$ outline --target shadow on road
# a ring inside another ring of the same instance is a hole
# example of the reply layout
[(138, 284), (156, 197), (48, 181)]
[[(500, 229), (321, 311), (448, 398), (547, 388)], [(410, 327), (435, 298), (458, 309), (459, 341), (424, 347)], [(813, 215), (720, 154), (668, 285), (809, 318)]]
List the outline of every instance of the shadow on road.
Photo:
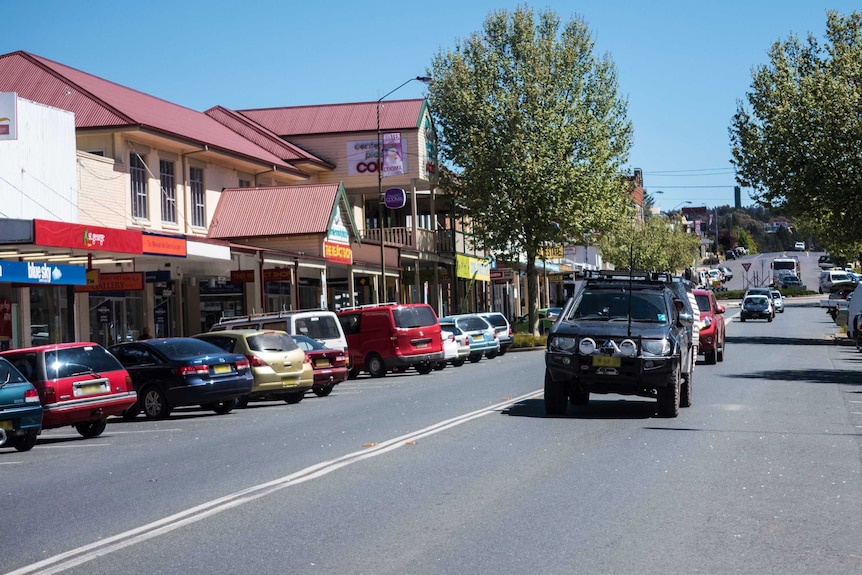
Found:
[(769, 336), (732, 336), (728, 335), (726, 338), (726, 343), (736, 344), (759, 345), (780, 345), (831, 346), (835, 346), (835, 341), (831, 339), (795, 337)]
[(757, 379), (791, 381), (795, 381), (813, 383), (838, 384), (858, 386), (862, 384), (860, 380), (859, 371), (853, 370), (799, 369), (801, 370), (768, 370), (749, 373), (733, 374), (728, 374), (724, 377), (747, 379)]
[(583, 419), (587, 420), (606, 419), (647, 419), (655, 417), (657, 405), (655, 400), (636, 398), (622, 400), (618, 399), (602, 399), (601, 395), (593, 394), (590, 398), (588, 406), (569, 406), (566, 416), (549, 416), (544, 413), (544, 399), (529, 399), (515, 404), (501, 412), (504, 415), (519, 417), (556, 418)]

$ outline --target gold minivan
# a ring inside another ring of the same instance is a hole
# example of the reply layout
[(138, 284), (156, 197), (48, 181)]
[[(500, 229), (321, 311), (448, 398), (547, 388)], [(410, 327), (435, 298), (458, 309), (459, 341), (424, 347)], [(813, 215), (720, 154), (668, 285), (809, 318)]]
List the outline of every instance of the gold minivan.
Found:
[(285, 331), (275, 330), (235, 329), (198, 334), (194, 337), (211, 343), (231, 353), (241, 353), (249, 359), (254, 380), (254, 385), (250, 394), (239, 398), (238, 407), (245, 407), (251, 400), (283, 400), (290, 404), (298, 403), (303, 399), (306, 392), (312, 389), (314, 377), (312, 365), (304, 352)]

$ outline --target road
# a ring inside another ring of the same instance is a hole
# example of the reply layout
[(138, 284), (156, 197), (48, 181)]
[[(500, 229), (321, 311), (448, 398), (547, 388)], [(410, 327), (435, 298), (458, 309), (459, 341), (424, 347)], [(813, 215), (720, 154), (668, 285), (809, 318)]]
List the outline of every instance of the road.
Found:
[(541, 397), (543, 352), (520, 352), (427, 375), (409, 374), (344, 382), (327, 398), (308, 397), (298, 405), (263, 403), (223, 416), (187, 408), (164, 422), (113, 420), (102, 437), (83, 441), (71, 430), (48, 430), (29, 454), (0, 448), (0, 512), (5, 530), (0, 542), (0, 572), (91, 574), (220, 574), (224, 573), (349, 574), (597, 574), (857, 574), (862, 572), (862, 539), (858, 530), (862, 498), (860, 353), (836, 342), (834, 325), (812, 299), (794, 301), (773, 321), (734, 322), (738, 309), (730, 305), (726, 361), (696, 367), (693, 404), (674, 419), (656, 418), (654, 400), (594, 395), (586, 409), (570, 407), (567, 417), (545, 418)]
[[(792, 251), (746, 255), (734, 260), (727, 260), (722, 263), (733, 271), (733, 278), (723, 286), (730, 290), (739, 290), (754, 286), (765, 286), (771, 282), (772, 272), (769, 264), (773, 258), (781, 256), (798, 256), (801, 268), (801, 279), (806, 288), (816, 292), (818, 288), (818, 281), (820, 270), (818, 266), (818, 257), (826, 252)], [(748, 264), (749, 270), (745, 270), (742, 264)]]

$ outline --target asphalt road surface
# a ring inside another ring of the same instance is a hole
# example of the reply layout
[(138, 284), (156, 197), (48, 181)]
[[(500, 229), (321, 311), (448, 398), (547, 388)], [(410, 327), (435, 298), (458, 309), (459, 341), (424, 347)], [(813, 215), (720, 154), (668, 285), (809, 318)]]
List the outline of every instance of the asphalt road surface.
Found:
[(113, 420), (101, 437), (84, 441), (72, 429), (47, 430), (31, 453), (0, 449), (0, 518), (0, 572), (92, 574), (527, 574), (858, 574), (862, 571), (860, 431), (862, 427), (862, 353), (836, 339), (836, 327), (813, 299), (792, 301), (774, 321), (732, 321), (739, 308), (729, 307), (725, 362), (696, 366), (692, 406), (673, 419), (656, 418), (652, 399), (593, 395), (587, 408), (571, 407), (566, 417), (544, 417), (542, 400), (543, 352), (519, 352), (422, 376), (415, 373), (344, 382), (327, 398), (309, 396), (297, 406), (267, 402), (223, 416), (182, 408), (169, 421)]

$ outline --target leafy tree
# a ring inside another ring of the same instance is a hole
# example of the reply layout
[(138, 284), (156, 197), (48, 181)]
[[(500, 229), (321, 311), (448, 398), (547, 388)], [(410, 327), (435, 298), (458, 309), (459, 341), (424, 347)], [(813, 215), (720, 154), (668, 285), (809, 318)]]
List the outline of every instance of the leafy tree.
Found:
[(739, 184), (754, 188), (753, 198), (767, 206), (792, 217), (796, 225), (820, 240), (833, 254), (856, 255), (862, 245), (862, 138), (862, 15), (855, 12), (846, 17), (829, 10), (824, 44), (809, 34), (804, 42), (792, 35), (786, 41), (774, 43), (769, 53), (770, 63), (753, 69), (752, 89), (746, 96), (747, 104), (739, 101), (730, 129), (733, 159)]
[(604, 260), (618, 269), (628, 269), (678, 272), (692, 265), (699, 254), (699, 239), (697, 235), (685, 232), (679, 222), (674, 225), (664, 218), (654, 217), (648, 219), (642, 226), (633, 220), (627, 225), (620, 226), (613, 232), (606, 235), (602, 242), (602, 252)]
[(608, 230), (624, 213), (629, 200), (621, 169), (631, 145), (632, 128), (626, 117), (627, 102), (619, 96), (615, 66), (608, 56), (596, 57), (593, 53), (594, 44), (586, 23), (578, 17), (564, 24), (550, 10), (538, 13), (521, 6), (513, 12), (493, 11), (485, 20), (483, 30), (456, 44), (454, 50), (439, 53), (433, 58), (431, 72), (435, 80), (429, 89), (428, 99), (438, 127), (438, 149), (442, 160), (451, 168), (441, 176), (441, 185), (452, 195), (460, 211), (468, 219), (479, 247), (511, 259), (526, 258), (530, 325), (535, 333), (538, 328), (536, 309), (538, 288), (535, 260), (543, 244), (556, 244), (583, 236), (584, 232)]

